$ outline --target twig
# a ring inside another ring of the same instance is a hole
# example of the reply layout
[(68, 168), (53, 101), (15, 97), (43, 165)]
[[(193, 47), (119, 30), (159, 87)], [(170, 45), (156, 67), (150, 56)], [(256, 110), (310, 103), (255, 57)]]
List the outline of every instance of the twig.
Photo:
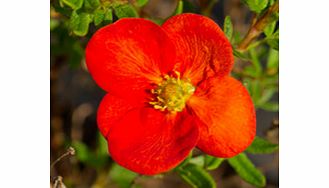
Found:
[(75, 149), (73, 147), (69, 147), (65, 153), (63, 154), (58, 158), (51, 164), (50, 168), (51, 170), (54, 166), (54, 165), (67, 156), (71, 156), (75, 155)]
[(252, 41), (256, 38), (262, 33), (264, 29), (272, 20), (273, 14), (279, 11), (279, 3), (277, 0), (267, 11), (266, 13), (257, 20), (255, 21), (253, 20), (251, 24), (251, 26), (248, 32), (240, 44), (238, 45), (237, 50), (242, 51), (246, 50)]
[(61, 176), (57, 176), (54, 181), (54, 184), (50, 187), (53, 188), (66, 188), (65, 184), (63, 182), (63, 178)]

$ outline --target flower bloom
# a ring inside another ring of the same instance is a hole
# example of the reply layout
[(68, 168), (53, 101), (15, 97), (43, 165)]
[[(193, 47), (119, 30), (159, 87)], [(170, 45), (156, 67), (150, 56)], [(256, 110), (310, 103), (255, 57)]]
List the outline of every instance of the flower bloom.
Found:
[(187, 157), (191, 150), (195, 147), (210, 155), (225, 158), (234, 156), (246, 149), (251, 143), (255, 135), (256, 126), (255, 111), (252, 101), (247, 91), (241, 83), (229, 75), (233, 65), (234, 59), (231, 46), (225, 35), (215, 22), (204, 16), (193, 14), (182, 14), (170, 18), (161, 26), (140, 18), (125, 18), (100, 29), (93, 35), (86, 48), (86, 63), (91, 75), (98, 85), (107, 92), (98, 109), (97, 118), (98, 126), (103, 136), (107, 139), (109, 152), (112, 158), (120, 165), (138, 173), (150, 175), (167, 171), (175, 167)]

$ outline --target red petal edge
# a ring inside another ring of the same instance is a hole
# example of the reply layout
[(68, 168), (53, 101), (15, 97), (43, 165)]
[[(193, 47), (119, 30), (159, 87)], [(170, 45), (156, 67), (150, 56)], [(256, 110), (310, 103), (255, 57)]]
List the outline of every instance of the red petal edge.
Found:
[[(150, 108), (144, 107), (138, 108), (128, 107), (120, 101), (112, 100), (115, 98), (108, 94), (103, 100), (99, 109), (98, 116), (98, 121), (99, 127), (103, 135), (107, 136), (109, 151), (111, 156), (117, 163), (126, 168), (141, 174), (151, 175), (161, 173), (169, 170), (175, 167), (187, 157), (189, 153), (197, 144), (199, 133), (193, 117), (184, 112), (175, 115), (166, 113)], [(126, 106), (123, 108), (119, 106)]]
[(229, 74), (233, 66), (234, 60), (231, 44), (219, 26), (212, 20), (204, 16), (188, 13), (171, 17), (164, 23), (162, 27), (173, 42), (177, 51), (176, 69), (182, 73), (183, 77), (190, 78), (195, 86), (196, 85), (205, 78), (215, 76), (224, 76)]
[(188, 105), (192, 108), (199, 120), (200, 139), (197, 145), (198, 148), (210, 155), (221, 157), (232, 157), (245, 150), (251, 143), (255, 137), (256, 129), (256, 121), (255, 110), (250, 96), (244, 86), (238, 81), (231, 77), (225, 77), (220, 79), (216, 78), (210, 79), (202, 83), (194, 95), (189, 101)]
[(123, 116), (129, 112), (131, 110), (143, 106), (143, 103), (132, 103), (118, 97), (116, 97), (110, 94), (106, 94), (103, 98), (98, 108), (97, 115), (97, 121), (98, 127), (100, 131), (104, 137), (107, 137), (108, 133), (112, 126), (114, 126), (116, 122), (117, 122), (122, 118), (126, 116)]
[(165, 74), (173, 69), (175, 58), (175, 48), (162, 28), (150, 21), (139, 18), (123, 18), (116, 22), (100, 29), (92, 36), (86, 48), (86, 63), (91, 75), (98, 85), (105, 90), (113, 94), (129, 100), (139, 100), (145, 97), (147, 88), (150, 88), (150, 84), (161, 81), (161, 75)]

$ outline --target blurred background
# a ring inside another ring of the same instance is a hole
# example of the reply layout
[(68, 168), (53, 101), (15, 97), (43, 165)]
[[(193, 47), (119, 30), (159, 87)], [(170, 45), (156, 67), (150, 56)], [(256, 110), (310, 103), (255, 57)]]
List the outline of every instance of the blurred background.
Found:
[[(111, 187), (116, 188), (134, 187), (153, 188), (167, 188), (174, 187), (178, 188), (191, 187), (174, 171), (162, 175), (152, 176), (140, 176), (121, 167), (113, 162), (107, 152), (107, 144), (98, 131), (96, 123), (96, 113), (98, 105), (105, 94), (95, 83), (89, 74), (85, 64), (84, 55), (84, 48), (91, 35), (101, 26), (109, 23), (105, 21), (97, 26), (91, 23), (85, 36), (80, 36), (70, 29), (68, 13), (68, 9), (61, 9), (58, 5), (62, 2), (54, 0), (51, 4), (51, 71), (51, 123), (51, 142), (50, 149), (51, 155), (50, 164), (67, 152), (68, 147), (74, 147), (75, 155), (65, 157), (51, 167), (51, 181), (56, 181), (56, 177), (61, 176), (66, 187), (89, 188)], [(278, 93), (278, 51), (265, 44), (259, 45), (249, 50), (246, 58), (239, 54), (235, 61), (233, 75), (245, 84), (252, 96), (257, 110), (257, 135), (273, 143), (278, 143), (279, 134)], [(183, 2), (182, 11), (198, 13), (212, 18), (223, 29), (225, 16), (230, 16), (234, 31), (232, 39), (236, 42), (245, 36), (254, 18), (254, 13), (240, 0), (191, 0)], [(142, 7), (137, 7), (136, 11), (140, 17), (150, 18), (156, 22), (161, 22), (174, 14), (180, 1), (170, 0), (148, 0)], [(267, 183), (265, 187), (273, 188), (278, 187), (279, 160), (278, 151), (273, 153), (257, 155), (248, 153), (247, 155), (257, 168), (265, 175)], [(229, 188), (243, 188), (256, 187), (241, 179), (226, 160), (217, 169), (208, 171), (214, 179), (218, 187)], [(262, 41), (267, 35), (261, 34), (258, 40)], [(113, 22), (120, 17), (114, 14), (112, 20)], [(199, 155), (200, 151), (195, 150), (192, 155)], [(277, 22), (274, 28), (278, 28)]]

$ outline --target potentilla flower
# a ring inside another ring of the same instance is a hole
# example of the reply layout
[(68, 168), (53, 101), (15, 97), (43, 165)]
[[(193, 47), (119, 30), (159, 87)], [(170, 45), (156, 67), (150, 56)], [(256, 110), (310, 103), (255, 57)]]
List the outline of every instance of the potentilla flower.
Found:
[(150, 175), (168, 171), (176, 166), (185, 159), (193, 148), (197, 147), (205, 153), (213, 156), (226, 158), (234, 156), (246, 149), (251, 143), (255, 135), (256, 126), (255, 111), (252, 101), (247, 91), (241, 83), (229, 76), (234, 60), (231, 46), (225, 35), (215, 22), (204, 16), (193, 14), (180, 14), (169, 19), (161, 26), (140, 18), (125, 18), (100, 29), (93, 35), (86, 48), (86, 60), (89, 71), (93, 78), (100, 87), (108, 92), (100, 104), (97, 115), (98, 126), (103, 136), (107, 139), (109, 152), (112, 158), (120, 165), (138, 173)]

